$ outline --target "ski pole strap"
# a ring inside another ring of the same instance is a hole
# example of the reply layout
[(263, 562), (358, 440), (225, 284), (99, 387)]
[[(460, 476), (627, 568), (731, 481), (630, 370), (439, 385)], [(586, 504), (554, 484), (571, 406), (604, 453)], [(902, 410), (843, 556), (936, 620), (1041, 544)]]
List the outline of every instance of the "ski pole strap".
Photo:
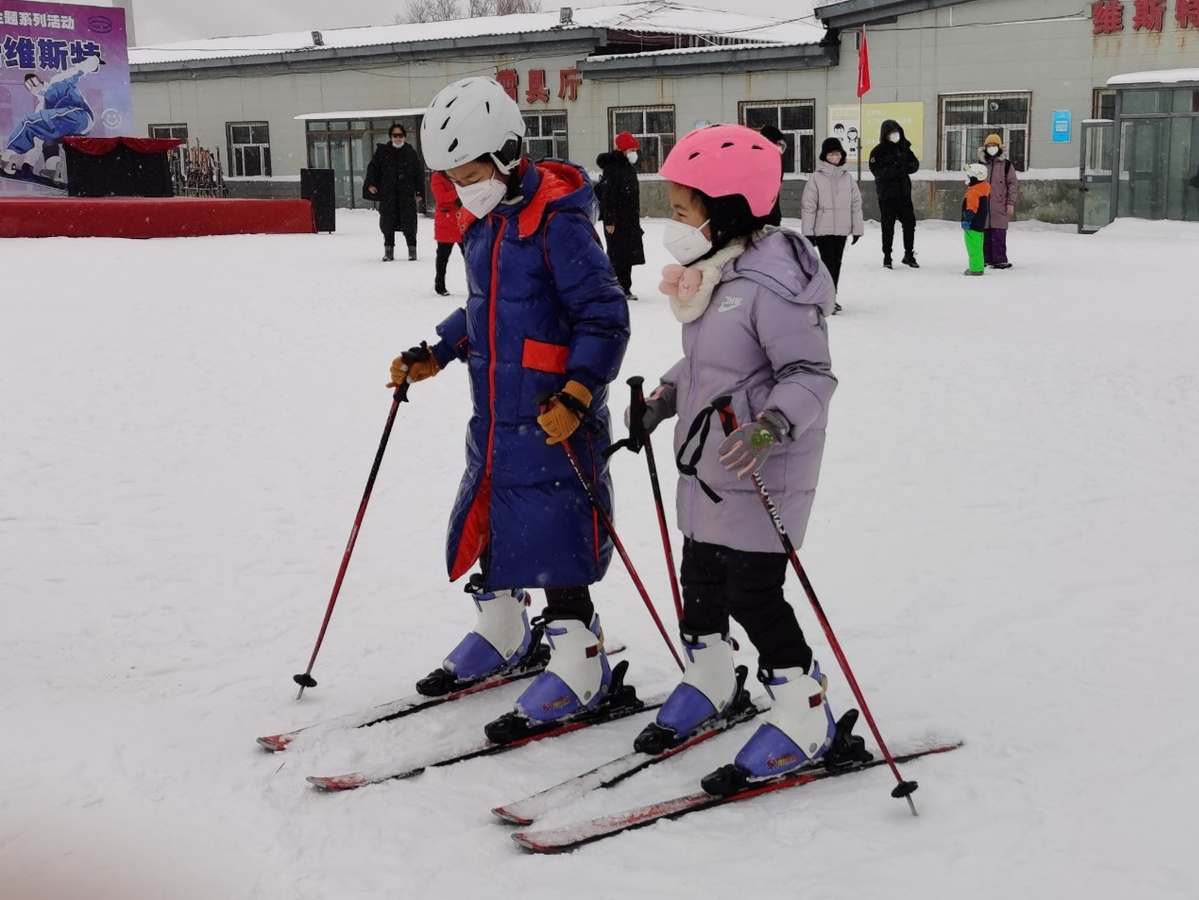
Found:
[[(723, 499), (705, 482), (698, 475), (697, 465), (710, 434), (712, 416), (717, 416), (725, 436), (730, 435), (737, 425), (731, 407), (731, 396), (724, 395), (715, 399), (711, 404), (698, 414), (692, 422), (685, 439), (682, 443), (676, 456), (676, 463), (680, 474), (693, 477), (707, 496), (714, 502), (719, 503)], [(685, 455), (694, 440), (694, 449), (685, 460)]]

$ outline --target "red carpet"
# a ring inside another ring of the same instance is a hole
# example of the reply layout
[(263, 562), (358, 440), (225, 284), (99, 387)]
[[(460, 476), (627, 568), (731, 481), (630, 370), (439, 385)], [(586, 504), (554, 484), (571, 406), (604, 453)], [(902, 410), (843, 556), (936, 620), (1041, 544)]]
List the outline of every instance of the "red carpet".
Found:
[(0, 198), (0, 237), (102, 237), (145, 238), (240, 234), (315, 233), (312, 205), (308, 200), (293, 199), (135, 198), (113, 197), (109, 198), (58, 198), (42, 199)]

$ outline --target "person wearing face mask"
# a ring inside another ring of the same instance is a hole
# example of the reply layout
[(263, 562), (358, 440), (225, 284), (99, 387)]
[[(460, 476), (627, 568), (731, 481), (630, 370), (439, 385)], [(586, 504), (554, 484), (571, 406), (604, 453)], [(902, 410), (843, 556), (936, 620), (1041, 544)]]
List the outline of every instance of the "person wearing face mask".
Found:
[[(589, 589), (607, 570), (613, 548), (573, 467), (571, 453), (611, 517), (612, 485), (603, 451), (611, 444), (607, 386), (618, 374), (629, 337), (628, 305), (592, 224), (593, 192), (586, 174), (572, 163), (556, 160), (531, 161), (522, 153), (525, 124), (517, 105), (494, 79), (473, 76), (448, 85), (433, 98), (422, 121), (421, 144), (427, 166), (450, 179), (459, 195), (469, 290), (467, 302), (435, 328), (439, 339), (431, 347), (423, 343), (393, 360), (389, 388), (434, 377), (455, 360), (466, 363), (473, 405), (467, 433), (467, 464), (447, 529), (446, 566), (452, 582), (479, 566), (466, 585), (478, 611), (476, 626), (416, 688), (423, 694), (441, 694), (526, 666), (543, 630), (551, 645), (549, 664), (517, 699), (513, 711), (486, 726), (489, 739), (506, 742), (518, 730), (586, 713), (609, 700), (612, 678)], [(530, 629), (528, 588), (542, 588), (547, 599), (541, 621)]]
[(990, 186), (990, 203), (983, 234), (983, 259), (985, 265), (997, 269), (1008, 269), (1012, 267), (1007, 255), (1007, 230), (1015, 211), (1018, 192), (1018, 179), (1014, 166), (1004, 153), (1002, 138), (997, 133), (986, 136), (983, 147), (978, 150), (979, 162), (987, 168), (987, 181)]
[(422, 194), (422, 169), (416, 152), (406, 141), (406, 131), (400, 123), (394, 123), (389, 130), (389, 142), (378, 144), (367, 170), (363, 186), (363, 198), (378, 202), (379, 224), (384, 240), (384, 262), (394, 261), (395, 232), (402, 231), (407, 243), (409, 260), (417, 260), (417, 204)]
[(603, 173), (594, 188), (599, 202), (599, 213), (603, 226), (608, 255), (620, 284), (630, 301), (638, 299), (631, 291), (632, 267), (645, 264), (640, 213), (640, 197), (636, 166), (639, 156), (639, 142), (630, 132), (616, 134), (614, 151), (600, 154), (595, 161)]
[[(780, 155), (785, 155), (788, 147), (786, 137), (780, 129), (773, 125), (768, 124), (760, 129), (761, 134), (778, 148)], [(780, 227), (782, 218), (781, 213), (781, 190), (780, 198), (776, 200), (767, 218), (767, 224)]]
[(826, 322), (836, 301), (833, 280), (811, 245), (795, 231), (765, 227), (779, 190), (782, 160), (762, 134), (739, 125), (715, 125), (693, 131), (677, 143), (662, 166), (672, 213), (663, 242), (678, 264), (665, 267), (661, 286), (681, 327), (683, 355), (647, 399), (642, 420), (629, 423), (634, 433), (651, 432), (664, 420), (677, 416), (673, 442), (680, 473), (677, 489), (677, 520), (684, 537), (680, 573), (683, 598), (681, 633), (688, 660), (682, 681), (634, 743), (637, 750), (655, 753), (677, 745), (702, 726), (736, 708), (739, 690), (729, 618), (738, 621), (756, 650), (759, 676), (774, 701), (766, 720), (735, 757), (736, 771), (749, 780), (833, 758), (834, 721), (825, 696), (825, 681), (783, 590), (789, 561), (750, 475), (760, 475), (793, 543), (802, 543), (818, 479), (829, 404), (837, 384), (831, 368)]
[(869, 154), (869, 167), (874, 177), (880, 211), (882, 234), (883, 266), (892, 269), (892, 249), (895, 223), (899, 222), (902, 228), (904, 251), (902, 263), (913, 268), (919, 268), (914, 253), (915, 214), (911, 197), (911, 175), (919, 169), (919, 162), (915, 156), (900, 124), (893, 119), (883, 120), (880, 130), (880, 142)]
[[(816, 247), (833, 280), (834, 288), (838, 288), (841, 265), (847, 238), (852, 235), (852, 243), (856, 244), (864, 232), (861, 196), (854, 177), (845, 169), (846, 155), (843, 145), (836, 137), (829, 137), (823, 143), (815, 171), (808, 179), (802, 195), (802, 229), (804, 234)], [(834, 314), (842, 309), (838, 301), (834, 307)]]

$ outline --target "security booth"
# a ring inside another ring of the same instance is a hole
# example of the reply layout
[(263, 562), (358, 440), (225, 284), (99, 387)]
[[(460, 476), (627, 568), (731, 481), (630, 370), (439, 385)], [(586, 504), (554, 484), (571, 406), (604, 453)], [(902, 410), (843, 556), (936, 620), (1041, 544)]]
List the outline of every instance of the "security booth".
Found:
[(1079, 231), (1092, 232), (1118, 217), (1199, 221), (1199, 68), (1125, 74), (1108, 79), (1108, 86), (1115, 91), (1114, 117), (1111, 121), (1091, 120), (1083, 124), (1081, 169)]

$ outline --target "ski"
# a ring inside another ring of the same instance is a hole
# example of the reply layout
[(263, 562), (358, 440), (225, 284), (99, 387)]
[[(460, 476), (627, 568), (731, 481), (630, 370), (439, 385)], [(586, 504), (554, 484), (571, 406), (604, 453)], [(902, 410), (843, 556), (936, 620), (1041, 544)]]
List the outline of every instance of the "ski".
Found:
[[(800, 771), (753, 783), (744, 789), (726, 796), (715, 796), (702, 792), (655, 803), (620, 813), (542, 830), (513, 833), (511, 837), (521, 848), (532, 853), (555, 853), (564, 852), (620, 833), (647, 826), (664, 819), (676, 819), (691, 813), (826, 779), (861, 772), (887, 763), (883, 758), (833, 769), (818, 768)], [(948, 752), (961, 747), (961, 741), (914, 750), (893, 757), (896, 763), (905, 763), (926, 756)]]
[[(364, 728), (403, 718), (446, 703), (535, 676), (543, 671), (548, 661), (548, 647), (539, 642), (534, 644), (522, 663), (504, 672), (437, 696), (429, 696), (417, 693), (355, 713), (300, 728), (289, 732), (258, 737), (255, 742), (264, 749), (274, 752), (284, 751), (300, 736), (305, 738), (334, 731)], [(618, 654), (626, 648), (623, 644), (616, 642), (604, 652), (610, 657)]]
[(418, 763), (408, 763), (334, 776), (308, 776), (306, 780), (317, 789), (328, 792), (351, 790), (364, 786), (413, 777), (430, 768), (443, 767), (485, 756), (495, 755), (541, 740), (563, 735), (589, 727), (619, 720), (660, 706), (665, 702), (666, 694), (643, 700), (638, 698), (633, 687), (621, 683), (628, 663), (623, 662), (613, 669), (613, 692), (611, 700), (603, 706), (563, 721), (534, 726), (525, 734), (509, 742), (499, 743), (485, 739), (446, 753), (436, 754)]
[(596, 790), (609, 788), (654, 765), (672, 758), (758, 715), (762, 710), (753, 704), (743, 686), (747, 672), (744, 666), (738, 668), (738, 695), (733, 707), (724, 717), (708, 723), (680, 743), (656, 753), (633, 751), (556, 785), (517, 801), (492, 809), (492, 813), (504, 823), (525, 826), (532, 824), (538, 816)]

